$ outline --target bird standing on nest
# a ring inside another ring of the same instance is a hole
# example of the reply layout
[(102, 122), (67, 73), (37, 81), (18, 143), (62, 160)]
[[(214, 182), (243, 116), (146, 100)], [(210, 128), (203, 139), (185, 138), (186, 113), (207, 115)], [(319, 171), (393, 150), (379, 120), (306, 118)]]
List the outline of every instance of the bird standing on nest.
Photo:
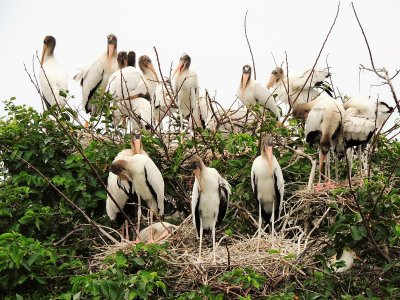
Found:
[(281, 204), (283, 200), (284, 188), (284, 181), (282, 171), (280, 166), (272, 151), (273, 144), (271, 136), (267, 136), (262, 140), (261, 149), (261, 155), (254, 160), (251, 171), (251, 182), (254, 194), (259, 204), (259, 226), (258, 230), (257, 253), (259, 250), (259, 246), (262, 227), (262, 219), (264, 219), (266, 223), (272, 224), (272, 237), (274, 237), (275, 220), (279, 220)]
[[(119, 177), (110, 171), (108, 178), (107, 189), (111, 195), (107, 195), (106, 204), (106, 210), (109, 217), (112, 221), (116, 221), (117, 225), (121, 228), (121, 233), (122, 239), (129, 241), (129, 223), (125, 216), (135, 219), (135, 209), (134, 205), (138, 205), (138, 197), (133, 184), (123, 178)], [(140, 139), (140, 133), (136, 132), (132, 134), (131, 143), (131, 149), (125, 149), (118, 153), (113, 162), (123, 159), (128, 159), (138, 153), (148, 155), (137, 141)], [(124, 213), (122, 213), (112, 199), (111, 196), (112, 196)], [(137, 215), (140, 223), (139, 215), (140, 217), (140, 206), (138, 207), (139, 211)]]
[(216, 246), (215, 239), (215, 227), (220, 224), (225, 216), (227, 209), (231, 192), (229, 183), (220, 175), (216, 169), (205, 166), (201, 158), (197, 155), (195, 155), (190, 162), (190, 167), (195, 175), (195, 180), (192, 193), (192, 209), (193, 223), (200, 239), (199, 250), (199, 260), (201, 260), (201, 252), (202, 246), (203, 230), (211, 230), (213, 242), (213, 263), (216, 263), (216, 259), (215, 250)]
[[(154, 214), (160, 219), (164, 214), (164, 181), (161, 173), (151, 158), (145, 154), (142, 154), (142, 146), (140, 134), (135, 138), (134, 145), (136, 153), (135, 155), (114, 161), (109, 169), (120, 178), (132, 183), (138, 196), (138, 205), (141, 206), (141, 198), (145, 201), (149, 210), (150, 220), (150, 224), (152, 224)], [(138, 231), (140, 231), (140, 226), (138, 226)], [(149, 242), (152, 242), (152, 236)]]

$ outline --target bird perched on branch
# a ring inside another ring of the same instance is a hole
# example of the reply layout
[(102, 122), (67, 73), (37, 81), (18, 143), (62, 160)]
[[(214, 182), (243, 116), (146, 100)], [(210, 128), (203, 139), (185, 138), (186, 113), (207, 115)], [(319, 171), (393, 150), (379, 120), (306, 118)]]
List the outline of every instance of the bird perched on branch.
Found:
[(215, 227), (220, 224), (225, 216), (227, 209), (231, 192), (229, 183), (220, 175), (216, 169), (205, 166), (201, 158), (196, 154), (191, 160), (190, 167), (195, 175), (195, 180), (192, 193), (192, 211), (193, 221), (197, 234), (200, 239), (199, 252), (199, 260), (201, 260), (201, 252), (202, 246), (203, 230), (211, 230), (213, 242), (213, 262), (216, 263), (215, 247), (216, 249), (215, 236)]
[(89, 66), (83, 69), (77, 74), (74, 77), (75, 80), (79, 81), (82, 87), (82, 103), (86, 113), (91, 113), (92, 115), (96, 113), (98, 109), (94, 109), (93, 105), (91, 101), (97, 89), (101, 87), (104, 92), (106, 90), (108, 81), (111, 74), (118, 70), (117, 55), (117, 38), (114, 34), (107, 35), (107, 52), (103, 53), (96, 61)]
[[(345, 111), (342, 103), (326, 95), (322, 95), (310, 102), (299, 104), (294, 107), (293, 112), (294, 116), (306, 116), (306, 121), (305, 130), (306, 140), (311, 148), (315, 143), (319, 143), (319, 179), (317, 189), (322, 189), (321, 185), (322, 167), (331, 148), (333, 149), (336, 155), (342, 156), (345, 150), (343, 134), (343, 124), (345, 120)], [(325, 186), (332, 189), (333, 185), (330, 176), (330, 165), (328, 160), (328, 181)], [(337, 166), (337, 156), (335, 158), (335, 163)]]
[(128, 116), (131, 121), (133, 130), (151, 126), (152, 122), (152, 111), (150, 102), (154, 95), (158, 80), (158, 77), (151, 60), (147, 55), (144, 55), (139, 58), (139, 66), (142, 72), (141, 74), (133, 65), (134, 60), (128, 58), (128, 66), (122, 69), (109, 84), (109, 92), (113, 97), (118, 108), (113, 114), (114, 121), (114, 125), (118, 125), (123, 116)]
[(183, 124), (182, 122), (183, 118), (190, 118), (191, 123), (191, 127), (196, 128), (205, 126), (205, 119), (201, 118), (201, 114), (200, 109), (198, 104), (199, 98), (199, 89), (198, 78), (196, 72), (190, 69), (191, 61), (191, 57), (187, 54), (183, 54), (180, 58), (179, 64), (174, 72), (173, 79), (175, 76), (174, 88), (177, 98), (178, 111), (180, 116), (181, 130), (183, 130)]
[(52, 36), (47, 36), (44, 38), (43, 47), (41, 60), (40, 62), (42, 67), (39, 76), (39, 82), (42, 94), (43, 99), (47, 107), (48, 108), (58, 103), (62, 108), (66, 103), (65, 95), (60, 95), (60, 92), (65, 93), (68, 88), (68, 77), (66, 72), (62, 66), (56, 61), (54, 55), (54, 51), (56, 44), (56, 39)]
[[(272, 71), (270, 78), (267, 84), (267, 87), (276, 98), (277, 100), (284, 101), (293, 107), (297, 105), (311, 101), (315, 99), (324, 91), (332, 98), (332, 90), (328, 84), (324, 83), (324, 80), (330, 76), (328, 68), (320, 69), (311, 69), (307, 70), (301, 74), (291, 74), (287, 76), (281, 67), (278, 67)], [(320, 92), (317, 88), (321, 88)]]
[(272, 152), (273, 142), (271, 136), (267, 136), (263, 138), (261, 145), (261, 155), (254, 160), (251, 171), (251, 182), (253, 191), (259, 205), (259, 223), (258, 234), (257, 251), (258, 253), (262, 227), (262, 218), (267, 223), (272, 225), (271, 230), (273, 238), (274, 234), (275, 223), (280, 217), (281, 206), (283, 201), (284, 187), (284, 181), (281, 168), (276, 158)]
[(247, 108), (259, 104), (266, 109), (272, 112), (277, 118), (281, 116), (281, 111), (277, 105), (273, 96), (269, 90), (251, 78), (252, 73), (252, 69), (250, 65), (244, 65), (242, 69), (242, 75), (240, 84), (237, 92), (237, 96), (243, 103)]
[[(132, 183), (138, 198), (139, 207), (144, 199), (145, 202), (149, 211), (150, 219), (150, 226), (152, 223), (154, 214), (160, 219), (164, 214), (164, 181), (161, 173), (151, 158), (145, 154), (141, 153), (142, 146), (140, 138), (135, 138), (135, 150), (136, 154), (130, 157), (125, 157), (114, 161), (109, 170), (120, 178)], [(137, 231), (141, 231), (139, 227)]]

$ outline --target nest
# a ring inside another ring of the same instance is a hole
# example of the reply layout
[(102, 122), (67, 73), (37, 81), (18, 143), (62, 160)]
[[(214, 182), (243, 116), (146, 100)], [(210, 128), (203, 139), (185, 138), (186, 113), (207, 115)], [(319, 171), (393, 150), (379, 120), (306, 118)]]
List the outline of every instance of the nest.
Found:
[[(248, 211), (249, 220), (254, 224), (254, 236), (248, 236), (237, 235), (227, 236), (221, 228), (217, 233), (216, 263), (213, 263), (212, 239), (210, 234), (204, 234), (201, 260), (199, 260), (199, 241), (192, 223), (192, 216), (187, 217), (173, 233), (164, 240), (169, 244), (167, 251), (160, 253), (159, 258), (165, 262), (168, 271), (164, 279), (173, 291), (178, 292), (197, 290), (200, 286), (208, 285), (215, 291), (225, 293), (228, 297), (237, 298), (238, 294), (242, 295), (250, 291), (243, 291), (243, 284), (234, 285), (225, 280), (221, 280), (222, 275), (237, 268), (253, 271), (266, 277), (267, 283), (259, 288), (251, 290), (252, 295), (258, 297), (269, 295), (282, 284), (298, 277), (306, 276), (303, 270), (317, 268), (317, 263), (314, 256), (321, 254), (327, 243), (327, 233), (319, 230), (323, 222), (333, 222), (336, 211), (332, 207), (333, 201), (337, 205), (350, 207), (354, 205), (349, 199), (340, 197), (333, 198), (328, 192), (317, 193), (304, 190), (297, 190), (290, 198), (286, 200), (283, 206), (281, 222), (273, 236), (268, 230), (262, 231), (259, 249), (257, 253), (257, 222)], [(120, 250), (130, 253), (132, 245), (127, 243), (121, 243), (110, 246), (97, 255), (96, 259), (100, 261), (106, 256)], [(310, 222), (307, 229), (306, 222), (307, 218)], [(239, 206), (232, 203), (233, 209)]]

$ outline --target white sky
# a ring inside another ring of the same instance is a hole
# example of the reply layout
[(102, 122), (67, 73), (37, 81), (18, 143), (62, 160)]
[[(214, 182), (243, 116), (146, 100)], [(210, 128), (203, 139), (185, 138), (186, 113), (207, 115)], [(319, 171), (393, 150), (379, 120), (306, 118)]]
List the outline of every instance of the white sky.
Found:
[[(283, 62), (287, 51), (290, 71), (294, 73), (301, 72), (312, 66), (336, 13), (338, 1), (283, 1), (219, 1), (213, 0), (191, 1), (78, 1), (74, 0), (64, 1), (16, 1), (0, 0), (0, 34), (2, 41), (0, 60), (0, 100), (16, 96), (18, 103), (24, 103), (41, 110), (40, 99), (24, 70), (23, 61), (31, 68), (32, 55), (38, 50), (40, 56), (44, 35), (53, 35), (57, 41), (55, 52), (56, 59), (64, 66), (71, 78), (80, 68), (93, 62), (101, 53), (106, 51), (106, 36), (110, 33), (115, 33), (118, 39), (118, 50), (134, 50), (137, 55), (148, 54), (157, 68), (153, 46), (157, 47), (163, 72), (167, 75), (172, 60), (175, 64), (184, 51), (192, 57), (192, 68), (197, 72), (200, 86), (213, 93), (217, 90), (217, 99), (227, 107), (233, 102), (240, 81), (242, 66), (252, 62), (245, 38), (243, 23), (246, 10), (248, 10), (247, 30), (254, 54), (258, 81), (265, 84), (274, 65), (271, 51), (279, 64)], [(334, 84), (344, 94), (377, 96), (393, 105), (393, 101), (388, 87), (370, 87), (380, 82), (375, 75), (361, 74), (360, 86), (358, 64), (370, 65), (367, 49), (349, 2), (342, 0), (339, 17), (322, 55), (318, 65), (324, 68), (327, 55), (332, 70)], [(393, 73), (400, 68), (400, 1), (393, 0), (377, 1), (354, 1), (357, 11), (369, 40), (376, 66), (385, 66)], [(78, 83), (70, 79), (69, 90), (76, 96), (71, 105), (79, 105), (81, 98), (81, 91)], [(395, 79), (395, 88), (399, 88), (400, 79)], [(5, 114), (0, 103), (0, 116)]]

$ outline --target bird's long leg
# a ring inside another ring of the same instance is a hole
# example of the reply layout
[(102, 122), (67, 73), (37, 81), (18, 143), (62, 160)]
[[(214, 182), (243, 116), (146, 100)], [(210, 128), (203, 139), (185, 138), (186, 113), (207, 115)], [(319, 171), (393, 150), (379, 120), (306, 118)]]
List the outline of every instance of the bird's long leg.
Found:
[(212, 230), (213, 247), (213, 264), (216, 264), (216, 248), (215, 233), (215, 225), (214, 223)]
[(125, 220), (125, 238), (128, 242), (129, 240), (129, 225), (128, 220)]
[(338, 162), (338, 157), (335, 153), (335, 181), (337, 182), (339, 181), (339, 177)]
[(259, 222), (258, 231), (257, 246), (256, 253), (259, 253), (259, 246), (261, 237), (262, 217), (261, 211), (262, 207), (261, 209), (261, 204), (259, 201)]
[(325, 159), (325, 155), (320, 150), (319, 155), (319, 176), (318, 183), (315, 189), (316, 191), (320, 191), (322, 190), (321, 181), (323, 165)]
[(275, 200), (273, 203), (271, 219), (271, 232), (272, 242), (272, 246), (270, 247), (274, 248), (275, 246)]
[(362, 155), (361, 146), (356, 147), (358, 148), (358, 154), (359, 165), (360, 171), (360, 178), (363, 178), (363, 162)]
[(153, 226), (152, 228), (153, 222), (153, 212), (154, 211), (150, 210), (150, 229), (151, 227), (150, 234), (150, 240), (147, 242), (151, 243), (154, 242), (153, 237)]
[(199, 251), (199, 261), (201, 261), (201, 256), (202, 244), (203, 232), (203, 228), (202, 219), (200, 216), (200, 236)]
[(121, 242), (125, 241), (124, 240), (124, 228), (125, 224), (124, 222), (121, 226)]
[(328, 185), (330, 184), (331, 180), (331, 176), (330, 161), (330, 151), (327, 153), (325, 165), (327, 171)]
[[(137, 231), (139, 234), (140, 230), (141, 214), (142, 214), (141, 211), (141, 197), (138, 193), (138, 211), (137, 218), (138, 216), (137, 227)], [(138, 236), (137, 238), (139, 238)]]
[(351, 182), (352, 177), (352, 173), (353, 157), (353, 148), (351, 147), (348, 152), (349, 160), (349, 179)]

